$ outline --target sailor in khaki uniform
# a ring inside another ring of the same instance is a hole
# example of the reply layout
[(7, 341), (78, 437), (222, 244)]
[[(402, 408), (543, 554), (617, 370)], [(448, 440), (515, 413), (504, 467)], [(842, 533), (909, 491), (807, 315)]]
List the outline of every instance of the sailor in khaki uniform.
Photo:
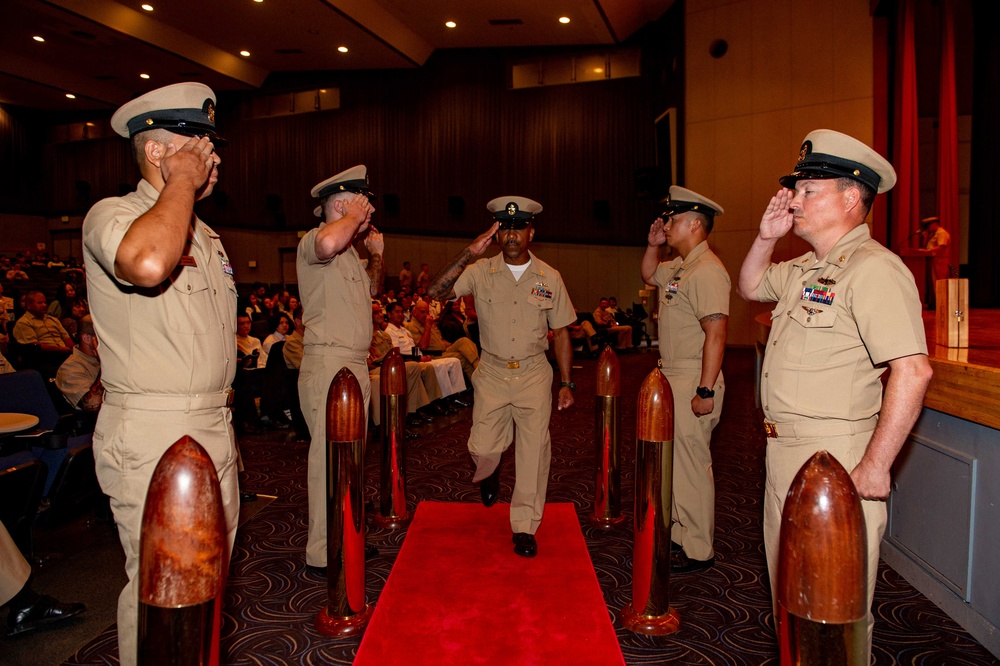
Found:
[[(516, 437), (516, 479), (511, 501), (510, 520), (517, 554), (531, 558), (538, 552), (534, 536), (542, 519), (551, 455), (549, 425), (552, 403), (552, 369), (545, 356), (548, 330), (553, 329), (555, 352), (560, 374), (558, 409), (572, 407), (575, 385), (571, 380), (572, 350), (567, 326), (576, 320), (576, 314), (559, 273), (527, 250), (534, 234), (533, 219), (543, 209), (537, 202), (518, 196), (504, 196), (488, 202), (487, 208), (497, 221), (441, 271), (429, 288), (430, 297), (443, 300), (454, 290), (454, 296), (474, 295), (478, 317), (483, 354), (472, 378), (476, 397), (473, 409), (473, 423), (468, 446), (477, 467), (473, 480), (479, 482), (483, 504), (490, 506), (496, 501), (499, 490), (499, 466), (502, 455)], [(469, 264), (489, 247), (494, 237), (503, 251), (498, 255)]]
[[(670, 383), (674, 399), (674, 452), (672, 464), (672, 497), (663, 499), (671, 502), (673, 552), (671, 558), (671, 572), (680, 573), (708, 568), (714, 564), (715, 489), (710, 448), (711, 434), (720, 417), (725, 391), (724, 379), (721, 369), (726, 341), (731, 283), (723, 264), (708, 246), (707, 238), (723, 208), (711, 200), (683, 187), (671, 186), (661, 215), (651, 226), (640, 272), (644, 282), (659, 287), (659, 343), (661, 370)], [(665, 242), (680, 254), (670, 262), (659, 263), (659, 249)]]
[(142, 177), (135, 193), (99, 201), (89, 212), (83, 224), (83, 244), (90, 305), (101, 348), (102, 380), (106, 392), (94, 435), (95, 468), (103, 491), (108, 495), (126, 555), (128, 582), (119, 599), (118, 618), (119, 653), (122, 664), (136, 663), (139, 537), (144, 502), (151, 474), (165, 450), (183, 436), (189, 435), (204, 447), (215, 464), (220, 483), (230, 549), (235, 538), (239, 507), (235, 441), (228, 402), (235, 369), (235, 323), (236, 291), (231, 264), (217, 235), (192, 213), (194, 202), (211, 194), (218, 177), (219, 156), (215, 153), (214, 93), (201, 83), (181, 83), (152, 91), (120, 107), (110, 121), (117, 134), (130, 138)]
[[(382, 235), (369, 223), (374, 209), (371, 203), (366, 167), (360, 164), (321, 182), (310, 191), (321, 203), (313, 212), (325, 221), (302, 237), (298, 246), (296, 266), (305, 329), (303, 354), (298, 383), (301, 409), (309, 428), (311, 441), (308, 459), (308, 479), (309, 525), (305, 560), (309, 567), (325, 568), (327, 563), (326, 470), (326, 400), (333, 377), (345, 366), (353, 373), (361, 387), (367, 412), (370, 396), (370, 385), (367, 358), (372, 336), (371, 302), (381, 278), (383, 242)], [(362, 239), (370, 255), (366, 270), (353, 243)]]
[[(886, 523), (886, 500), (890, 491), (890, 468), (919, 414), (931, 375), (917, 288), (900, 258), (872, 239), (865, 219), (877, 194), (891, 189), (897, 177), (891, 165), (871, 148), (851, 137), (831, 130), (815, 130), (805, 137), (794, 172), (779, 179), (783, 187), (770, 201), (740, 273), (739, 292), (747, 300), (776, 302), (762, 370), (761, 391), (767, 436), (764, 534), (773, 601), (777, 579), (779, 535), (783, 503), (795, 474), (816, 451), (827, 450), (849, 471), (862, 501), (867, 534), (869, 608), (873, 597), (880, 545)], [(772, 265), (770, 259), (776, 243), (791, 230), (810, 245), (813, 251), (796, 259)], [(887, 367), (891, 369), (884, 392), (880, 378)], [(868, 612), (869, 653), (873, 618)]]

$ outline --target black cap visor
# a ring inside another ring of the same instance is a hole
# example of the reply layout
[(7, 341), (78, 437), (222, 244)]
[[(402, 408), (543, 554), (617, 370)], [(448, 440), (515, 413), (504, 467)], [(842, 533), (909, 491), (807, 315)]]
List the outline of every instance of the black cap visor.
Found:
[(860, 182), (877, 191), (882, 178), (873, 170), (857, 162), (842, 159), (835, 156), (818, 153), (813, 153), (798, 163), (792, 173), (779, 178), (779, 182), (783, 187), (794, 189), (795, 184), (798, 180), (847, 178)]

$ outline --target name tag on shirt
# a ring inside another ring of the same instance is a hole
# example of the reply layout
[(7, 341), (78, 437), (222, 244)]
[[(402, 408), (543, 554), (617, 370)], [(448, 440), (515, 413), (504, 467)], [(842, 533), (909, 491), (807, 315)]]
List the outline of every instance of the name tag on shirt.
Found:
[(197, 265), (196, 261), (194, 257), (190, 255), (182, 255), (179, 262), (179, 266), (189, 266), (196, 267)]

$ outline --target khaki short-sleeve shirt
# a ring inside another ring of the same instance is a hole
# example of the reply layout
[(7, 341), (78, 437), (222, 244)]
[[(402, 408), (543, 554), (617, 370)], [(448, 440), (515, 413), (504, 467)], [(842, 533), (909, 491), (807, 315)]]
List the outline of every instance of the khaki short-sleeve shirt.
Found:
[(143, 179), (134, 192), (122, 197), (104, 199), (91, 208), (83, 224), (83, 242), (89, 301), (97, 334), (101, 344), (102, 381), (108, 392), (192, 395), (219, 392), (229, 388), (235, 375), (236, 289), (232, 268), (218, 235), (196, 217), (182, 258), (170, 277), (157, 287), (140, 289), (115, 275), (115, 260), (119, 245), (132, 223), (156, 203), (160, 192)]
[(764, 362), (761, 387), (765, 417), (774, 422), (792, 422), (809, 418), (863, 420), (874, 416), (881, 408), (883, 364), (894, 359), (927, 352), (920, 301), (913, 277), (899, 258), (872, 238), (866, 223), (846, 233), (825, 258), (818, 261), (813, 251), (792, 261), (772, 265), (765, 274), (755, 294), (760, 301), (776, 301)]
[(731, 287), (731, 281), (723, 264), (709, 247), (707, 241), (703, 241), (692, 250), (686, 258), (677, 257), (671, 261), (659, 264), (652, 278), (652, 283), (659, 287), (658, 326), (659, 346), (661, 357), (667, 367), (672, 361), (698, 360), (702, 358), (705, 336), (700, 320), (708, 315), (719, 314), (728, 316)]
[(354, 248), (349, 247), (324, 263), (317, 256), (315, 250), (316, 235), (326, 222), (304, 235), (298, 246), (296, 266), (301, 300), (303, 305), (304, 345), (337, 348), (365, 358), (372, 336), (370, 281)]
[(70, 405), (77, 407), (81, 400), (90, 390), (100, 375), (101, 367), (98, 359), (82, 352), (79, 347), (75, 347), (71, 356), (66, 359), (59, 368), (56, 374), (55, 383)]
[(479, 324), (481, 345), (484, 350), (503, 359), (518, 360), (544, 352), (548, 347), (547, 335), (549, 329), (563, 328), (576, 321), (576, 314), (565, 286), (558, 272), (529, 252), (531, 264), (517, 282), (500, 254), (488, 259), (481, 259), (468, 267), (456, 281), (454, 289), (457, 296), (474, 295)]
[(58, 319), (48, 313), (40, 318), (27, 311), (15, 324), (12, 333), (16, 341), (22, 344), (47, 344), (57, 346), (65, 346), (69, 334)]

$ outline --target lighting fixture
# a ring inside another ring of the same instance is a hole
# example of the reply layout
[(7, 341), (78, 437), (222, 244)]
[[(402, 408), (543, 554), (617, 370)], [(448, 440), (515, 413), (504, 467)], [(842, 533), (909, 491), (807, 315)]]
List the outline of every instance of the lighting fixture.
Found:
[(66, 93), (65, 96), (69, 99), (76, 99), (76, 95), (71, 93)]
[(246, 57), (248, 57), (252, 54), (247, 50), (242, 50), (239, 52), (241, 56)]
[(566, 24), (570, 23), (570, 18), (565, 16), (558, 18), (558, 21), (562, 24)]
[(46, 41), (45, 40), (43, 37), (36, 35), (34, 36), (33, 37), (33, 41), (34, 40), (41, 43)]
[(146, 73), (142, 73), (139, 75), (141, 79), (148, 80), (150, 77), (150, 75)]
[(452, 21), (447, 21), (445, 24), (447, 28), (451, 28), (452, 29), (457, 27), (457, 26), (456, 22)]
[(344, 46), (339, 46), (337, 49), (338, 51), (342, 53), (346, 53), (349, 51), (348, 47)]
[(141, 7), (144, 11), (151, 12), (154, 10), (153, 6), (149, 4), (142, 4)]

